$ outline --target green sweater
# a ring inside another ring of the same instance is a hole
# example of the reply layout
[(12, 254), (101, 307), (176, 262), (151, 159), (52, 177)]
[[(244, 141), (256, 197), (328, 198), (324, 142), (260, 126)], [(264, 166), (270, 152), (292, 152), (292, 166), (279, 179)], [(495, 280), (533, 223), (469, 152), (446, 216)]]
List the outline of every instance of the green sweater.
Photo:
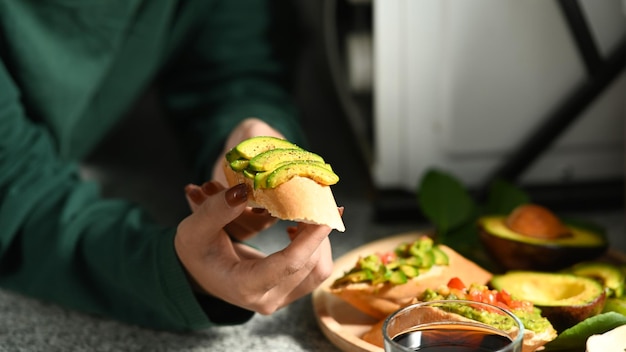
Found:
[(284, 133), (289, 139), (304, 142), (282, 78), (286, 70), (276, 59), (280, 52), (269, 37), (290, 31), (275, 31), (270, 10), (262, 0), (223, 0), (90, 0), (0, 0), (0, 287), (76, 309), (158, 329), (186, 330), (246, 321), (253, 314), (213, 298), (195, 295), (175, 254), (173, 243), (175, 229), (160, 226), (137, 205), (124, 200), (100, 198), (98, 184), (80, 179), (78, 164), (119, 120), (138, 96), (149, 86), (157, 85), (175, 127), (187, 142), (201, 180), (205, 179), (231, 128), (244, 118), (254, 116), (262, 118)]

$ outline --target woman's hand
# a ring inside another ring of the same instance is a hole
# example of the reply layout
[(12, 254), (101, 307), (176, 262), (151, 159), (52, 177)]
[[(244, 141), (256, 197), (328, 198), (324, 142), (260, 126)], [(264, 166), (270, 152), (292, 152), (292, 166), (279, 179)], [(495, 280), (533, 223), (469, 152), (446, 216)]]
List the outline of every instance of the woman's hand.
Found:
[[(204, 194), (202, 198), (187, 195), (193, 204), (194, 213), (179, 223), (175, 240), (175, 247), (177, 254), (197, 288), (203, 293), (210, 294), (238, 306), (263, 314), (269, 314), (303, 296), (309, 293), (321, 284), (332, 272), (332, 254), (328, 236), (331, 230), (328, 226), (304, 224), (289, 228), (288, 232), (291, 242), (287, 247), (268, 256), (242, 243), (233, 242), (226, 230), (231, 222), (241, 216), (246, 207), (248, 189), (243, 185), (238, 185), (226, 190), (217, 183), (213, 182), (202, 187), (210, 192)], [(248, 227), (255, 228), (256, 224)]]
[[(279, 220), (272, 216), (264, 209), (246, 207), (242, 213), (235, 219), (224, 227), (228, 234), (239, 241), (243, 241), (270, 227)], [(207, 182), (200, 186), (190, 184), (185, 187), (187, 200), (192, 212), (196, 212), (204, 201), (211, 195), (213, 195), (226, 188), (218, 182)]]

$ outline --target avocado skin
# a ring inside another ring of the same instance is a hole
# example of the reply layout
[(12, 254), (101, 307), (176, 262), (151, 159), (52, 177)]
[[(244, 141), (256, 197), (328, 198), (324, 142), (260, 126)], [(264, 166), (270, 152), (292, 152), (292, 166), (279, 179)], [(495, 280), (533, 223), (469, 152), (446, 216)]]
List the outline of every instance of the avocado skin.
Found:
[(543, 315), (552, 323), (554, 327), (559, 333), (577, 324), (590, 317), (600, 314), (603, 310), (606, 300), (606, 293), (604, 292), (599, 296), (597, 297), (595, 301), (583, 306), (568, 307), (550, 306), (538, 306), (541, 310)]
[[(494, 275), (488, 285), (498, 290), (505, 290), (518, 299), (531, 301), (552, 324), (559, 333), (592, 316), (599, 314), (603, 311), (607, 297), (606, 292), (601, 284), (592, 279), (565, 273), (551, 273), (528, 271), (511, 271), (504, 274)], [(572, 292), (577, 294), (572, 298), (562, 299), (563, 292), (561, 288), (572, 286)], [(546, 297), (551, 293), (555, 293), (554, 299), (543, 299), (539, 301), (532, 297)], [(585, 288), (583, 292), (578, 292), (581, 286)], [(543, 292), (543, 295), (537, 295), (537, 292)], [(530, 292), (532, 296), (526, 295)]]
[(497, 232), (489, 231), (484, 222), (489, 218), (481, 218), (478, 223), (479, 237), (488, 255), (496, 262), (503, 272), (509, 270), (559, 271), (580, 262), (593, 260), (604, 254), (608, 249), (608, 242), (599, 235), (596, 243), (585, 245), (566, 245), (557, 241), (543, 240), (534, 239), (526, 241), (523, 235), (519, 235), (515, 239), (499, 236)]

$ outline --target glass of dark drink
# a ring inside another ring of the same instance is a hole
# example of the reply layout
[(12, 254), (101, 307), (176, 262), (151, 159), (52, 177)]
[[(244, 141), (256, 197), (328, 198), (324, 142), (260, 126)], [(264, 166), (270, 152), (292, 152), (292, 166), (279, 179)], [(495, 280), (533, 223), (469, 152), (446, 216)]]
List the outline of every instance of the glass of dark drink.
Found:
[(388, 317), (383, 326), (384, 348), (385, 352), (499, 352), (521, 352), (523, 343), (524, 327), (522, 322), (512, 313), (508, 310), (494, 305), (466, 300), (442, 300), (417, 303), (400, 309)]

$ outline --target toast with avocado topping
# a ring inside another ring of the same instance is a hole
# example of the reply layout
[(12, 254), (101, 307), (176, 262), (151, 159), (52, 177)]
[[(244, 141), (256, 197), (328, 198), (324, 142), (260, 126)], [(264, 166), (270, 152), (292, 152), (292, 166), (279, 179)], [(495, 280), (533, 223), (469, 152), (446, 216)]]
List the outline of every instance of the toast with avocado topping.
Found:
[(493, 275), (445, 245), (436, 245), (429, 236), (422, 236), (411, 243), (399, 243), (394, 250), (383, 253), (365, 253), (360, 257), (352, 268), (336, 279), (329, 288), (330, 292), (361, 311), (375, 318), (381, 319), (403, 306), (409, 303), (424, 292), (428, 288), (446, 284), (452, 277), (459, 277), (464, 280), (486, 284)]
[(257, 136), (243, 141), (226, 153), (223, 168), (227, 181), (230, 186), (242, 183), (249, 185), (248, 205), (255, 208), (264, 208), (273, 216), (280, 219), (325, 225), (344, 233), (345, 227), (330, 186), (338, 182), (339, 178), (330, 165), (326, 163), (322, 157), (306, 150), (284, 139), (267, 136)]

